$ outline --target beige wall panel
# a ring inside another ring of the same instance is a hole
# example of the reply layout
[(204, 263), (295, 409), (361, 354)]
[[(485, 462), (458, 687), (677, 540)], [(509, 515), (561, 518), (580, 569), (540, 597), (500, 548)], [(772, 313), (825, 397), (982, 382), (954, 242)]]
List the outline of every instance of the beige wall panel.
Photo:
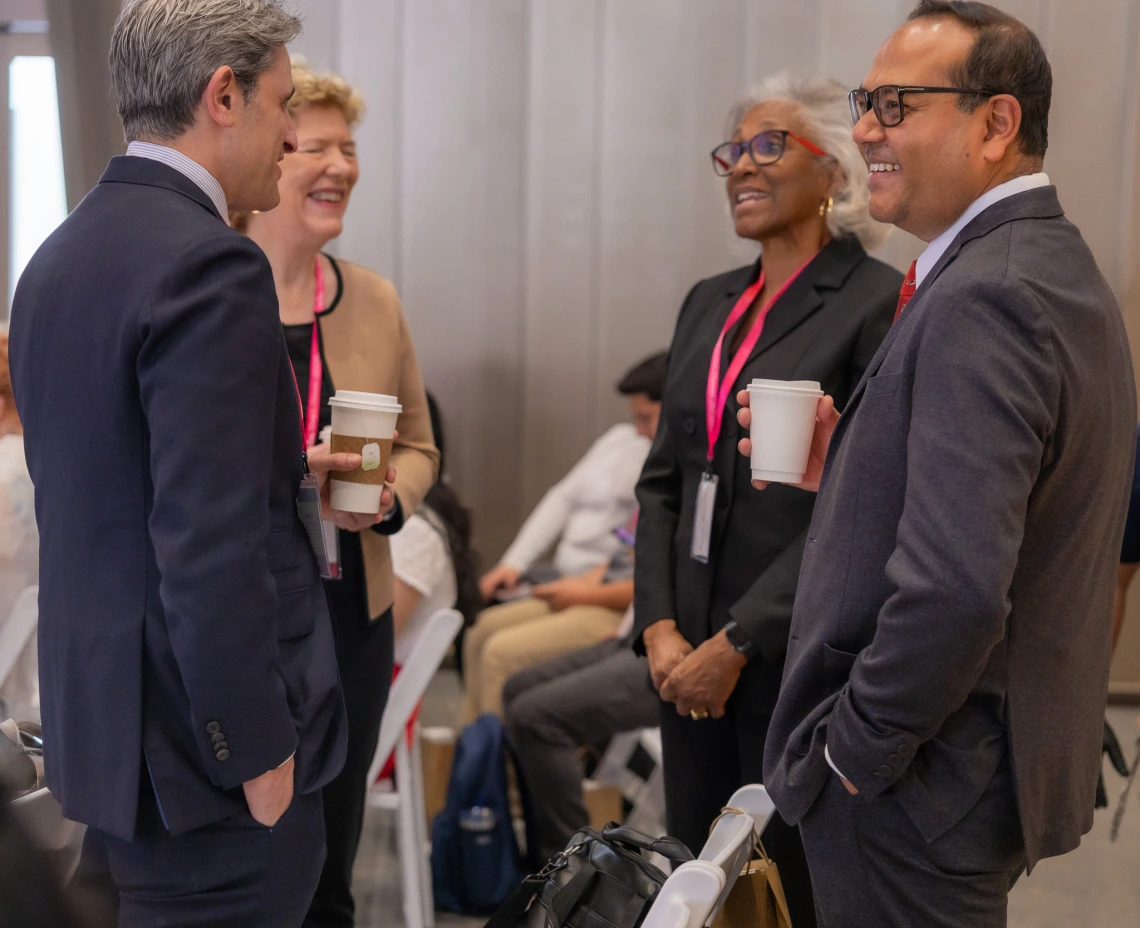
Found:
[[(356, 130), (360, 176), (353, 198), (353, 205), (346, 216), (344, 233), (331, 247), (336, 253), (373, 269), (400, 285), (400, 248), (403, 199), (401, 149), (403, 109), (401, 55), (404, 0), (374, 0), (366, 4), (346, 4), (338, 17), (338, 68), (362, 93), (366, 107), (363, 120)], [(407, 306), (405, 311), (414, 319), (415, 306)]]
[(521, 513), (520, 432), (523, 421), (522, 356), (522, 219), (524, 208), (524, 128), (526, 73), (526, 5), (519, 0), (416, 0), (405, 5), (402, 44), (401, 158), (404, 202), (399, 244), (400, 284), (427, 381), (438, 396), (447, 417), (451, 476), (462, 495), (478, 511), (478, 544), (497, 554), (509, 539)]
[(1050, 121), (1050, 147), (1045, 167), (1057, 189), (1067, 216), (1079, 226), (1104, 275), (1122, 298), (1126, 281), (1119, 248), (1124, 204), (1121, 195), (1126, 176), (1124, 154), (1127, 144), (1123, 116), (1127, 111), (1127, 83), (1129, 60), (1136, 50), (1129, 47), (1131, 36), (1130, 10), (1135, 0), (1100, 0), (1094, 3), (1055, 2), (1051, 5), (1048, 52), (1053, 68), (1055, 88)]
[(605, 74), (599, 64), (602, 2), (574, 0), (538, 0), (531, 4), (530, 22), (525, 231), (526, 275), (524, 330), (525, 362), (525, 410), (522, 436), (522, 502), (528, 510), (597, 437), (599, 426), (593, 386), (598, 345), (596, 231), (600, 199), (598, 184), (598, 134), (599, 98)]
[(802, 0), (796, 3), (774, 3), (769, 0), (743, 0), (745, 9), (743, 27), (740, 32), (744, 44), (741, 56), (744, 73), (744, 85), (749, 86), (776, 72), (787, 70), (796, 75), (815, 73), (820, 70), (820, 17), (825, 0)]
[(668, 345), (683, 297), (697, 280), (742, 262), (730, 255), (722, 183), (714, 176), (707, 153), (722, 139), (724, 117), (741, 84), (740, 6), (736, 1), (624, 0), (606, 3), (602, 132), (600, 259), (600, 337), (595, 390), (604, 421), (613, 421), (624, 415), (624, 403), (613, 391), (613, 383), (632, 362)]
[(339, 23), (342, 13), (355, 13), (363, 4), (342, 0), (295, 0), (293, 7), (303, 19), (303, 33), (290, 47), (291, 54), (304, 56), (312, 66), (323, 69), (339, 67)]

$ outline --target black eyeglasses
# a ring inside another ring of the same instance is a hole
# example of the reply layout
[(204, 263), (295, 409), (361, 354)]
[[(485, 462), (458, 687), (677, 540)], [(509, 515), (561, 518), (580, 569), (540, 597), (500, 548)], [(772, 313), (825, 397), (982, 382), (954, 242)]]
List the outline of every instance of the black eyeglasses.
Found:
[(893, 127), (901, 123), (904, 115), (903, 98), (905, 94), (969, 94), (989, 97), (994, 95), (986, 91), (965, 88), (883, 85), (870, 90), (860, 88), (849, 91), (848, 98), (853, 121), (856, 125), (872, 107), (880, 124), (885, 127)]
[(778, 162), (785, 152), (787, 138), (791, 137), (817, 156), (826, 156), (827, 153), (809, 141), (788, 130), (768, 130), (758, 134), (745, 142), (732, 141), (723, 143), (712, 150), (711, 156), (715, 172), (720, 176), (729, 176), (743, 153), (747, 152), (755, 165), (764, 166)]

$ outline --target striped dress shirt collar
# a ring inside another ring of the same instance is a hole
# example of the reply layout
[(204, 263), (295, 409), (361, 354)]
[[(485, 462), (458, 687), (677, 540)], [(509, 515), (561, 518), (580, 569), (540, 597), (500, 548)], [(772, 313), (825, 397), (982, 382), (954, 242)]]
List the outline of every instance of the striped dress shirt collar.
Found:
[(166, 146), (140, 141), (133, 141), (127, 146), (126, 155), (158, 161), (176, 170), (190, 179), (208, 196), (224, 221), (229, 224), (227, 201), (224, 191), (219, 181), (202, 166), (177, 150)]

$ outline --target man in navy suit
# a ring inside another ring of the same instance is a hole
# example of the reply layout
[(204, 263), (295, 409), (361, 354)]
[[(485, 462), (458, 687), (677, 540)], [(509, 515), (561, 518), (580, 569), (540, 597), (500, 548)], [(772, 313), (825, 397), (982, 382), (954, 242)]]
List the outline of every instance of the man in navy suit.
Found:
[[(293, 91), (287, 45), (301, 25), (274, 0), (135, 0), (128, 2), (112, 34), (109, 65), (129, 148), (31, 260), (15, 295), (10, 337), (13, 379), (34, 485), (41, 540), (40, 657), (47, 782), (68, 817), (89, 825), (84, 864), (101, 861), (117, 888), (120, 926), (299, 926), (319, 877), (324, 851), (320, 788), (339, 772), (345, 753), (345, 726), (331, 630), (316, 560), (295, 506), (305, 469), (297, 391), (281, 330), (271, 266), (257, 246), (228, 227), (226, 210), (268, 210), (278, 204), (278, 162), (297, 145), (286, 104)], [(320, 454), (307, 461), (315, 472), (359, 466), (359, 457)]]

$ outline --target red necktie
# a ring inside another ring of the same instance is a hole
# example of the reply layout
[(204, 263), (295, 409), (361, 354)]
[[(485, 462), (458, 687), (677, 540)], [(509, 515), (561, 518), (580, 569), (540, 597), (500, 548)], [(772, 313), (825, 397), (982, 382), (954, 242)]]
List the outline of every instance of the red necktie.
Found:
[(912, 262), (903, 283), (900, 293), (894, 317), (896, 323), (903, 310), (913, 296), (916, 290), (916, 262)]

